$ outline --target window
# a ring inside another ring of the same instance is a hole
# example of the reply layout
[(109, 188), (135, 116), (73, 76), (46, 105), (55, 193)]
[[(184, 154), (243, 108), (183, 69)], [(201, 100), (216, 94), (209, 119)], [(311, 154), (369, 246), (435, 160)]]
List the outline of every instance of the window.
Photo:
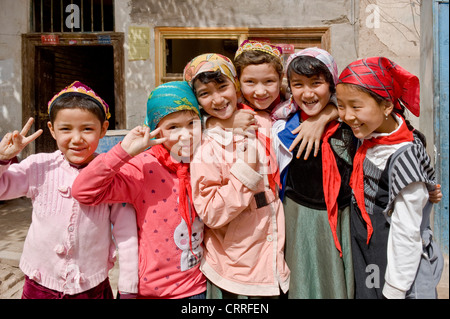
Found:
[(189, 61), (196, 56), (205, 53), (220, 53), (233, 59), (239, 44), (247, 38), (248, 29), (242, 28), (181, 28), (161, 27), (155, 29), (156, 81), (156, 85), (171, 81), (182, 80), (184, 68)]
[(110, 32), (114, 31), (114, 13), (113, 0), (32, 0), (32, 10), (31, 31), (36, 32), (44, 33), (47, 32)]
[(166, 47), (166, 64), (165, 68), (167, 77), (177, 77), (182, 75), (184, 68), (188, 61), (197, 56), (204, 53), (218, 53), (228, 57), (233, 60), (235, 53), (239, 46), (238, 39), (166, 39), (165, 45)]
[[(156, 85), (171, 81), (182, 80), (182, 75), (185, 65), (194, 57), (200, 54), (207, 53), (219, 53), (229, 57), (233, 60), (236, 51), (240, 43), (247, 39), (264, 41), (279, 45), (284, 44), (288, 45), (296, 51), (313, 46), (329, 49), (329, 28), (259, 28), (255, 29), (243, 28), (193, 28), (155, 27)], [(282, 59), (286, 59), (289, 54), (284, 54)]]

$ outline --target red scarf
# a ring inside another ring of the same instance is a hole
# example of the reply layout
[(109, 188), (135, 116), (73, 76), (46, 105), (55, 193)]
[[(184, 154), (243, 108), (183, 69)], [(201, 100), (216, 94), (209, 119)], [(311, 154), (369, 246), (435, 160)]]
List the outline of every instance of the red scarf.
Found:
[(338, 204), (337, 199), (339, 194), (341, 183), (341, 178), (331, 146), (328, 141), (331, 136), (335, 133), (339, 126), (339, 122), (333, 121), (327, 126), (325, 131), (322, 136), (322, 164), (323, 186), (324, 196), (328, 214), (328, 219), (336, 248), (340, 251), (340, 257), (342, 257), (342, 250), (337, 235)]
[(170, 172), (177, 175), (179, 182), (179, 203), (180, 213), (188, 228), (190, 248), (194, 256), (196, 256), (192, 250), (192, 225), (196, 216), (196, 212), (193, 204), (191, 187), (190, 182), (190, 171), (189, 173), (190, 163), (178, 163), (174, 162), (168, 150), (163, 145), (156, 145), (151, 148), (150, 153), (152, 153), (159, 162), (161, 164)]
[(408, 129), (404, 119), (403, 118), (403, 123), (397, 131), (391, 135), (368, 139), (364, 140), (362, 145), (358, 149), (354, 158), (353, 169), (350, 181), (350, 185), (353, 190), (354, 194), (356, 200), (362, 216), (367, 226), (367, 243), (368, 245), (373, 231), (373, 229), (370, 217), (367, 212), (366, 209), (364, 197), (364, 178), (363, 163), (368, 149), (379, 144), (391, 145), (414, 140), (413, 133)]
[[(338, 205), (337, 200), (339, 194), (341, 183), (341, 178), (331, 146), (329, 143), (329, 138), (336, 132), (339, 127), (339, 122), (333, 121), (328, 124), (322, 136), (322, 179), (324, 196), (328, 214), (328, 219), (335, 245), (339, 252), (342, 258), (342, 249), (337, 234)], [(307, 120), (310, 117), (304, 112), (300, 112), (300, 116), (303, 122)]]
[[(263, 134), (259, 134), (259, 130), (256, 130), (256, 136), (261, 143), (265, 146), (266, 154), (268, 161), (268, 169), (269, 167), (268, 179), (269, 185), (275, 196), (278, 191), (276, 188), (277, 184), (280, 190), (282, 187), (280, 180), (280, 174), (277, 162), (276, 161), (274, 153), (271, 147), (271, 138)], [(245, 109), (254, 110), (250, 106), (243, 104), (239, 103), (238, 106), (239, 109)]]
[(384, 57), (371, 57), (353, 62), (343, 70), (339, 78), (339, 83), (352, 84), (364, 87), (369, 90), (379, 95), (392, 101), (396, 109), (402, 109), (400, 102), (416, 116), (418, 117), (420, 113), (420, 86), (419, 79), (414, 75), (404, 69), (394, 62)]

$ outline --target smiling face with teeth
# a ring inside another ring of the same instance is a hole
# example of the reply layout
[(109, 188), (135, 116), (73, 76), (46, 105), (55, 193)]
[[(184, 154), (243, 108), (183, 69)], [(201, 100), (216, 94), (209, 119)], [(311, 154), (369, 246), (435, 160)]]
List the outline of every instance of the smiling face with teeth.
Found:
[(94, 153), (97, 148), (99, 141), (106, 133), (109, 123), (108, 121), (101, 122), (93, 112), (79, 107), (74, 107), (70, 108), (63, 108), (58, 111), (53, 122), (49, 121), (48, 126), (51, 134), (56, 141), (58, 148), (63, 154), (67, 161), (76, 165), (81, 165), (89, 163), (94, 157)]
[(324, 75), (320, 74), (309, 77), (293, 72), (290, 76), (290, 86), (293, 98), (302, 111), (309, 116), (314, 116), (320, 113), (320, 112), (329, 102), (331, 96), (330, 85), (326, 80)]
[(200, 106), (211, 116), (221, 119), (226, 119), (230, 118), (237, 108), (237, 94), (235, 84), (225, 76), (223, 76), (220, 82), (216, 81), (210, 81), (210, 82), (195, 80), (194, 85), (195, 93)]
[(281, 81), (280, 75), (272, 64), (266, 63), (262, 63), (260, 64), (252, 64), (243, 68), (240, 78), (241, 90), (243, 97), (255, 108), (261, 110), (267, 109), (278, 97), (280, 93)]

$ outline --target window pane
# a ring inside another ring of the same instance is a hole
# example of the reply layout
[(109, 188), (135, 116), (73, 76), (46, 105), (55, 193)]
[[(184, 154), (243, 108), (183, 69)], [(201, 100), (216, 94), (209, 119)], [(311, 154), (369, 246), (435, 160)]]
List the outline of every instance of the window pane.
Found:
[(113, 0), (32, 0), (33, 12), (32, 31), (37, 32), (103, 32), (101, 31), (109, 32), (114, 31), (114, 19)]
[(238, 47), (238, 41), (229, 39), (166, 39), (166, 75), (177, 74), (182, 74), (185, 66), (191, 59), (201, 54), (208, 53), (218, 53), (226, 56), (233, 60), (236, 51)]

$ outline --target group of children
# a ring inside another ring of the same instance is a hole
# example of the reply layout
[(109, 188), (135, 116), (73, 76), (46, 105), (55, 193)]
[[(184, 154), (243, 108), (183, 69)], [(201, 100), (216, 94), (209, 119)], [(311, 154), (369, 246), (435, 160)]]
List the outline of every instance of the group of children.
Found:
[[(188, 63), (184, 71), (184, 80), (162, 84), (152, 91), (148, 100), (145, 125), (134, 128), (109, 152), (98, 155), (95, 151), (108, 126), (108, 105), (88, 87), (76, 81), (49, 101), (49, 128), (58, 145), (58, 152), (32, 155), (17, 164), (11, 163), (18, 153), (43, 132), (38, 131), (27, 137), (34, 120), (29, 120), (22, 131), (7, 134), (0, 143), (0, 200), (26, 196), (33, 201), (33, 219), (25, 244), (20, 266), (26, 276), (23, 298), (113, 298), (107, 272), (113, 266), (117, 245), (120, 262), (119, 298), (190, 298), (337, 298), (436, 298), (436, 287), (442, 272), (442, 257), (432, 238), (429, 217), (432, 199), (436, 203), (442, 198), (425, 148), (423, 135), (412, 128), (404, 116), (405, 108), (419, 116), (419, 82), (417, 78), (387, 58), (375, 57), (352, 62), (339, 76), (335, 61), (329, 53), (317, 48), (308, 48), (292, 55), (283, 68), (280, 48), (271, 44), (246, 40), (239, 48), (233, 61), (219, 54), (202, 54)], [(288, 80), (289, 98), (281, 93), (283, 76)]]

